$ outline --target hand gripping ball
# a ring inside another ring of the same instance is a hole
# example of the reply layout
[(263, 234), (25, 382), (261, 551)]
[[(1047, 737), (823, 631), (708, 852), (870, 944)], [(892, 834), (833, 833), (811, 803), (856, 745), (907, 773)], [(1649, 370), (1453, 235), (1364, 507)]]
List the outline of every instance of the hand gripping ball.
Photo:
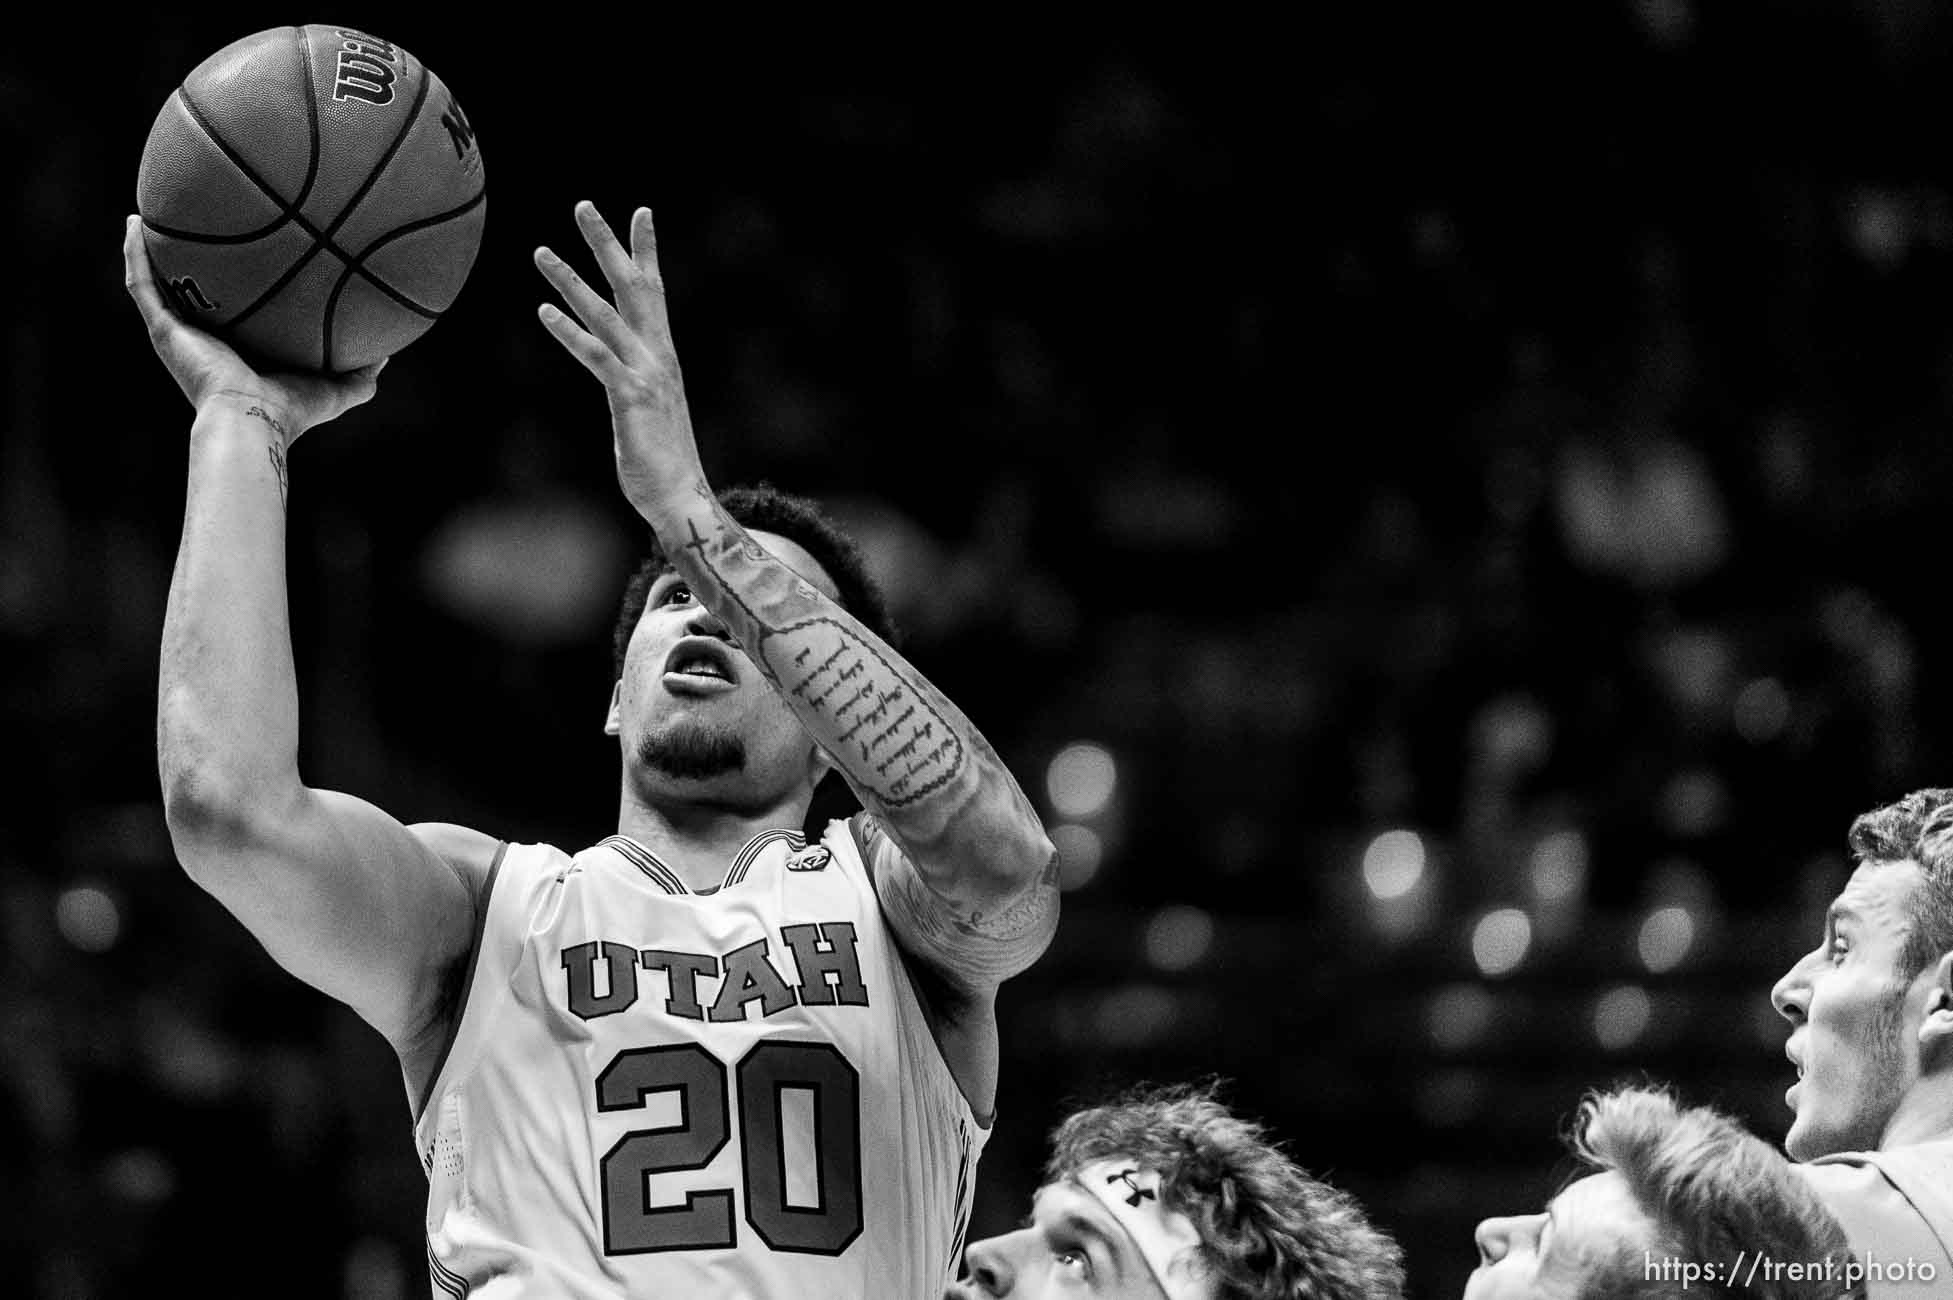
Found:
[(341, 373), (388, 357), (427, 330), (458, 296), (478, 251), (485, 218), (485, 173), (473, 127), (443, 82), (403, 48), (350, 28), (310, 25), (270, 29), (236, 41), (200, 63), (164, 104), (148, 136), (138, 175), (138, 208), (156, 281), (181, 316), (226, 338), (245, 355), (271, 368)]

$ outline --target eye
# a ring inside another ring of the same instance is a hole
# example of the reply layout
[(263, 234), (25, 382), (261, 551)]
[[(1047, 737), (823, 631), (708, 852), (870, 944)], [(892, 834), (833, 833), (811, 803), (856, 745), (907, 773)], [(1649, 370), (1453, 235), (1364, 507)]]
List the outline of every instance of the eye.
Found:
[(1061, 1248), (1053, 1252), (1052, 1258), (1057, 1266), (1080, 1277), (1089, 1279), (1091, 1275), (1091, 1264), (1088, 1256), (1084, 1251), (1074, 1248)]
[(1826, 953), (1827, 959), (1835, 965), (1849, 950), (1849, 942), (1841, 935), (1834, 935), (1827, 947)]
[(682, 604), (688, 604), (692, 602), (692, 594), (688, 586), (681, 582), (674, 582), (665, 588), (659, 598), (657, 603), (661, 605)]

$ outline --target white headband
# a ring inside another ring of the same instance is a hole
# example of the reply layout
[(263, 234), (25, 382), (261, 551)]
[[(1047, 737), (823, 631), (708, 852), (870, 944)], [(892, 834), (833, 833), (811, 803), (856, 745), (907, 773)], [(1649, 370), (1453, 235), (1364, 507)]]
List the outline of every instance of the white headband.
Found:
[(1159, 1198), (1160, 1174), (1126, 1157), (1114, 1157), (1085, 1166), (1072, 1174), (1072, 1181), (1095, 1197), (1121, 1225), (1168, 1300), (1214, 1300), (1213, 1281), (1204, 1268), (1200, 1253), (1201, 1237), (1189, 1217), (1167, 1208)]

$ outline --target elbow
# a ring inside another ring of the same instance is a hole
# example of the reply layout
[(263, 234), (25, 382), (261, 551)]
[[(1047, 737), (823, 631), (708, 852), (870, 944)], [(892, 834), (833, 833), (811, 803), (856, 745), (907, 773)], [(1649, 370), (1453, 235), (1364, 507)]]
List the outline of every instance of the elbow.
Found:
[(230, 856), (230, 851), (245, 839), (249, 819), (243, 799), (236, 793), (235, 787), (211, 770), (195, 768), (165, 769), (163, 776), (163, 799), (165, 819), (177, 860), (192, 878), (202, 883), (206, 872)]
[(243, 801), (235, 786), (216, 771), (204, 766), (173, 765), (165, 763), (162, 773), (162, 791), (165, 816), (172, 839), (181, 847), (184, 843), (218, 838), (237, 829), (243, 819)]
[(260, 784), (244, 781), (209, 765), (165, 765), (162, 776), (165, 820), (178, 861), (193, 879), (209, 888), (211, 875), (221, 872), (225, 863), (237, 861), (244, 850), (263, 838), (263, 830), (271, 817), (272, 801)]
[(1020, 889), (1047, 887), (1055, 888), (1059, 879), (1060, 856), (1056, 846), (1042, 826), (1038, 826), (1022, 848), (1017, 859), (1016, 882)]
[(993, 841), (987, 851), (972, 855), (969, 879), (993, 899), (1018, 900), (1046, 890), (1055, 890), (1058, 884), (1059, 856), (1057, 849), (1042, 827), (1034, 824), (1030, 834), (1014, 836), (1006, 846)]
[(165, 818), (172, 840), (184, 865), (249, 841), (282, 804), (284, 797), (300, 788), (296, 770), (283, 764), (265, 762), (260, 754), (243, 753), (225, 740), (222, 729), (213, 726), (188, 692), (166, 691), (158, 717), (158, 767)]

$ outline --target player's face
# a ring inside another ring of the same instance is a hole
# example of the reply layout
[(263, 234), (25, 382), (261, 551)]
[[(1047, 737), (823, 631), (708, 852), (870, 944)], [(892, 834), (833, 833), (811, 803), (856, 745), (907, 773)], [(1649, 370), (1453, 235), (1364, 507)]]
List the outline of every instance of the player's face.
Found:
[[(702, 605), (679, 574), (667, 571), (652, 583), (643, 612), (631, 637), (606, 730), (620, 738), (628, 771), (641, 781), (691, 797), (708, 794), (766, 802), (784, 797), (798, 781), (816, 782), (822, 770), (812, 743), (790, 710), (718, 618)], [(804, 548), (789, 539), (763, 530), (749, 531), (754, 540), (832, 598), (838, 593), (831, 578)]]
[(944, 1300), (989, 1300), (993, 1297), (1010, 1297), (1014, 1300), (1056, 1300), (1070, 1298), (1101, 1300), (1165, 1300), (1163, 1293), (1123, 1227), (1087, 1192), (1063, 1182), (1046, 1185), (1037, 1193), (1031, 1216), (1021, 1229), (972, 1244), (966, 1252), (964, 1278), (946, 1292)]
[(1606, 1171), (1580, 1179), (1563, 1190), (1542, 1213), (1484, 1220), (1474, 1234), (1481, 1262), (1467, 1282), (1463, 1300), (1578, 1300), (1605, 1270), (1642, 1267), (1656, 1229), (1618, 1173)]
[(1818, 947), (1801, 959), (1774, 987), (1771, 1000), (1793, 1027), (1785, 1051), (1798, 1068), (1798, 1078), (1785, 1095), (1796, 1116), (1785, 1142), (1789, 1155), (1800, 1161), (1842, 1151), (1875, 1149), (1904, 1095), (1920, 1075), (1920, 1057), (1916, 1034), (1906, 1031), (1923, 1017), (1931, 970), (1913, 978), (1902, 972), (1901, 957), (1911, 927), (1910, 904), (1925, 880), (1917, 863), (1899, 861), (1862, 864), (1829, 908)]

